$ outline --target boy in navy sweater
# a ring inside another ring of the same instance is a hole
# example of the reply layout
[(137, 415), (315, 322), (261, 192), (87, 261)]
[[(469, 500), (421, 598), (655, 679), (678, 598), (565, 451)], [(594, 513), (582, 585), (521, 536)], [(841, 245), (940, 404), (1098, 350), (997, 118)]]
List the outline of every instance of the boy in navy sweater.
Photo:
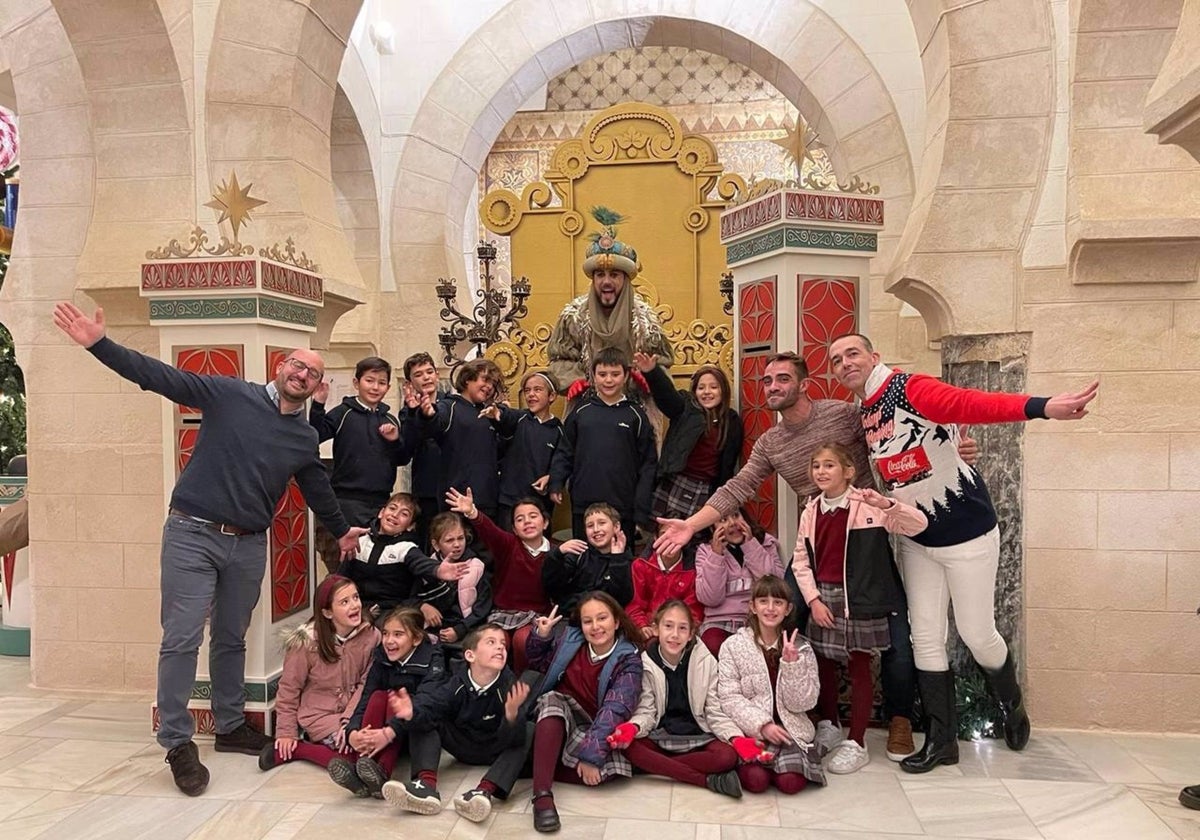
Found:
[(504, 447), (500, 468), (499, 525), (511, 530), (513, 508), (518, 501), (531, 495), (531, 489), (541, 503), (548, 523), (553, 517), (553, 505), (546, 495), (552, 457), (562, 437), (563, 423), (550, 412), (557, 395), (557, 384), (551, 375), (542, 371), (533, 371), (526, 374), (521, 383), (521, 391), (527, 410), (517, 416), (515, 428), (510, 436), (502, 440)]
[(400, 439), (400, 423), (383, 399), (390, 385), (391, 365), (380, 357), (367, 357), (357, 363), (353, 380), (356, 396), (346, 396), (340, 404), (327, 412), (325, 406), (329, 391), (328, 382), (322, 382), (315, 391), (309, 413), (309, 423), (317, 430), (320, 442), (333, 438), (333, 465), (331, 483), (343, 514), (352, 525), (369, 526), (386, 502), (394, 487), (397, 467), (410, 459)]
[(584, 534), (584, 513), (593, 503), (604, 502), (613, 506), (619, 514), (627, 545), (632, 549), (635, 544), (637, 525), (652, 526), (651, 504), (657, 460), (654, 434), (644, 409), (626, 399), (625, 388), (630, 368), (629, 361), (621, 350), (609, 347), (598, 352), (593, 359), (592, 380), (597, 393), (578, 404), (565, 421), (563, 438), (552, 459), (549, 485), (550, 495), (555, 504), (561, 503), (564, 487), (570, 490), (572, 509), (572, 530), (575, 535)]
[(542, 565), (542, 584), (546, 595), (576, 627), (580, 620), (575, 611), (580, 601), (591, 592), (604, 591), (620, 604), (629, 604), (634, 594), (631, 569), (633, 558), (617, 512), (607, 503), (595, 503), (588, 507), (584, 516), (587, 540), (573, 539), (550, 549)]
[(438, 372), (433, 358), (427, 352), (417, 352), (404, 361), (405, 404), (400, 414), (404, 453), (408, 455), (411, 463), (411, 491), (419, 507), (415, 529), (423, 546), (427, 544), (429, 522), (438, 511), (439, 498), (438, 489), (441, 483), (441, 452), (436, 440), (426, 436), (420, 418), (420, 404), (425, 397), (433, 404), (446, 395), (439, 390)]
[(499, 437), (502, 431), (510, 431), (520, 413), (494, 404), (493, 400), (499, 389), (502, 377), (495, 363), (486, 359), (476, 359), (462, 364), (455, 378), (455, 386), (459, 393), (442, 398), (434, 405), (424, 398), (421, 404), (424, 433), (437, 441), (442, 453), (442, 469), (438, 497), (439, 510), (448, 510), (445, 500), (446, 492), (452, 486), (460, 492), (472, 489), (476, 506), (492, 517), (497, 515), (499, 500)]
[[(437, 728), (442, 747), (458, 760), (468, 764), (489, 766), (479, 785), (452, 800), (456, 812), (472, 822), (482, 822), (490, 815), (493, 797), (506, 799), (519, 775), (527, 755), (532, 729), (526, 722), (530, 688), (508, 669), (506, 633), (496, 624), (485, 624), (470, 632), (464, 641), (465, 667), (458, 668), (437, 691), (414, 702), (407, 692), (398, 692), (391, 702), (391, 713), (416, 729)], [(436, 789), (416, 780), (405, 783), (390, 781), (383, 786), (384, 798), (406, 810), (424, 814), (439, 813), (442, 799)]]

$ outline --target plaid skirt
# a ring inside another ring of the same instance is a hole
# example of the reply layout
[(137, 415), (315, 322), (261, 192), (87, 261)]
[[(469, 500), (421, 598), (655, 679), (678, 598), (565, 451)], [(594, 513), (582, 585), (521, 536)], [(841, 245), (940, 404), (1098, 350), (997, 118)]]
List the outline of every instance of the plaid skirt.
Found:
[(653, 512), (656, 517), (685, 519), (701, 509), (710, 497), (710, 481), (692, 478), (681, 474), (675, 474), (656, 487), (653, 502)]
[(748, 622), (746, 618), (733, 618), (729, 619), (725, 619), (705, 620), (700, 626), (696, 635), (700, 635), (710, 628), (716, 628), (732, 635), (743, 627), (747, 626)]
[(826, 776), (815, 744), (806, 745), (800, 744), (789, 744), (778, 746), (768, 744), (766, 749), (772, 756), (771, 760), (762, 764), (777, 774), (788, 773), (799, 773), (811, 782), (823, 785), (826, 784)]
[(679, 753), (685, 753), (702, 748), (714, 740), (715, 736), (710, 733), (702, 733), (694, 735), (675, 735), (660, 728), (656, 728), (648, 733), (646, 737), (666, 752)]
[[(580, 761), (578, 751), (588, 728), (593, 721), (573, 697), (557, 691), (550, 691), (539, 698), (535, 709), (537, 721), (554, 716), (562, 718), (565, 723), (566, 734), (561, 761), (564, 766), (571, 768), (577, 767)], [(632, 767), (623, 750), (610, 750), (604, 764), (599, 768), (601, 779), (606, 780), (615, 776), (632, 777)]]
[(536, 611), (497, 610), (488, 615), (487, 622), (496, 624), (506, 631), (512, 631), (532, 623), (539, 616)]
[(866, 651), (871, 652), (885, 650), (891, 646), (889, 627), (887, 618), (858, 619), (845, 617), (845, 599), (844, 588), (840, 585), (817, 582), (820, 598), (833, 614), (834, 628), (822, 628), (810, 616), (807, 633), (816, 654), (846, 664), (849, 660), (849, 651)]

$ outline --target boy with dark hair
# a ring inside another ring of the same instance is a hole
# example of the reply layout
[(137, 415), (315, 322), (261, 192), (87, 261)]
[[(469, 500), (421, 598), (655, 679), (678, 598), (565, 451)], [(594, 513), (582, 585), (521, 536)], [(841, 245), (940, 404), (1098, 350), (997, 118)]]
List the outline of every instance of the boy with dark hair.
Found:
[[(489, 623), (473, 629), (463, 641), (465, 665), (456, 669), (439, 690), (416, 704), (406, 692), (401, 692), (391, 701), (391, 713), (418, 729), (437, 729), (442, 747), (458, 760), (468, 764), (489, 766), (479, 785), (452, 800), (456, 813), (473, 822), (483, 822), (491, 812), (492, 798), (507, 799), (527, 757), (532, 727), (525, 722), (531, 689), (507, 668), (507, 639), (504, 629)], [(383, 788), (384, 798), (407, 811), (433, 815), (442, 809), (439, 791), (418, 781), (388, 781)]]
[(418, 509), (413, 497), (406, 493), (396, 493), (391, 496), (379, 512), (370, 532), (360, 537), (357, 555), (344, 560), (336, 573), (353, 580), (358, 588), (362, 605), (373, 618), (405, 603), (410, 599), (416, 581), (423, 577), (455, 582), (469, 571), (466, 564), (441, 562), (428, 556), (417, 543), (412, 528)]
[(504, 449), (500, 466), (499, 525), (512, 529), (513, 509), (518, 501), (535, 493), (546, 515), (547, 523), (553, 516), (553, 505), (546, 495), (552, 457), (563, 435), (562, 421), (551, 413), (551, 408), (557, 396), (558, 384), (550, 374), (536, 369), (526, 374), (521, 381), (521, 393), (527, 409), (518, 413), (514, 429), (508, 437), (501, 439)]
[(400, 413), (405, 450), (410, 455), (411, 469), (411, 491), (420, 508), (415, 529), (422, 545), (427, 544), (429, 522), (439, 509), (438, 489), (441, 482), (441, 452), (436, 440), (423, 436), (419, 408), (422, 398), (427, 396), (430, 402), (434, 404), (445, 395), (440, 389), (437, 367), (432, 356), (426, 352), (418, 352), (408, 357), (403, 364), (405, 383), (405, 404)]
[(604, 591), (620, 604), (628, 604), (634, 596), (631, 568), (633, 557), (617, 511), (606, 503), (594, 503), (587, 508), (584, 516), (587, 541), (576, 538), (550, 549), (542, 565), (542, 583), (546, 595), (573, 624), (578, 625), (579, 618), (575, 611), (579, 603), (591, 592)]
[(441, 398), (435, 405), (423, 397), (420, 404), (424, 434), (435, 439), (441, 450), (441, 469), (437, 500), (440, 511), (447, 510), (446, 492), (452, 487), (462, 492), (472, 489), (477, 507), (492, 517), (496, 517), (499, 501), (499, 436), (513, 427), (520, 412), (499, 406), (494, 401), (503, 380), (498, 365), (487, 359), (476, 359), (462, 364), (455, 377), (457, 393)]
[(400, 423), (383, 400), (390, 385), (391, 365), (380, 357), (367, 357), (357, 363), (353, 380), (356, 395), (344, 397), (341, 403), (327, 412), (325, 404), (329, 391), (328, 382), (322, 382), (314, 392), (309, 413), (309, 422), (317, 431), (320, 442), (333, 438), (333, 468), (330, 481), (343, 514), (351, 525), (369, 526), (394, 488), (397, 467), (408, 461), (408, 455), (400, 439)]
[(625, 389), (630, 367), (629, 359), (619, 349), (608, 347), (598, 352), (593, 359), (592, 376), (595, 394), (582, 400), (565, 420), (563, 438), (554, 454), (551, 464), (549, 487), (551, 500), (561, 504), (564, 487), (569, 487), (572, 506), (572, 529), (575, 536), (584, 532), (584, 512), (592, 503), (605, 502), (615, 506), (630, 549), (634, 547), (637, 524), (650, 527), (653, 487), (657, 462), (657, 453), (653, 431), (644, 409), (627, 399)]

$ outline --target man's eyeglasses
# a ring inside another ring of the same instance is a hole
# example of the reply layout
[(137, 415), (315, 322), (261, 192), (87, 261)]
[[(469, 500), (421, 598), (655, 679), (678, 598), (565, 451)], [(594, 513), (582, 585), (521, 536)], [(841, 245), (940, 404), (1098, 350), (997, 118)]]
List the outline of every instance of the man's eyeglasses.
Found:
[(317, 379), (318, 381), (323, 379), (323, 369), (316, 366), (306, 364), (295, 358), (287, 358), (284, 363), (297, 372), (304, 370), (306, 375)]

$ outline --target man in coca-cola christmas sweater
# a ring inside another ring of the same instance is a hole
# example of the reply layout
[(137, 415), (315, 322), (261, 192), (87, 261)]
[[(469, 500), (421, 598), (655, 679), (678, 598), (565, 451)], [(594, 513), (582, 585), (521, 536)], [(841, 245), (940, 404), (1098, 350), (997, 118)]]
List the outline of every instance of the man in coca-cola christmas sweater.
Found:
[(879, 472), (884, 490), (896, 499), (921, 509), (929, 519), (928, 529), (913, 537), (898, 537), (896, 556), (905, 580), (920, 693), (930, 724), (923, 749), (900, 763), (903, 770), (918, 773), (958, 761), (954, 683), (946, 652), (947, 606), (953, 601), (958, 632), (983, 670), (990, 688), (1000, 705), (1006, 742), (1011, 749), (1023, 749), (1030, 732), (1012, 657), (995, 625), (993, 603), (999, 555), (999, 536), (995, 511), (981, 475), (958, 456), (959, 424), (1016, 422), (1034, 419), (1078, 420), (1087, 414), (1087, 404), (1097, 395), (1098, 381), (1079, 393), (1066, 393), (1047, 398), (955, 388), (929, 376), (909, 374), (883, 365), (866, 336), (851, 334), (834, 339), (828, 352), (833, 372), (840, 383), (859, 397), (861, 417), (871, 457)]

